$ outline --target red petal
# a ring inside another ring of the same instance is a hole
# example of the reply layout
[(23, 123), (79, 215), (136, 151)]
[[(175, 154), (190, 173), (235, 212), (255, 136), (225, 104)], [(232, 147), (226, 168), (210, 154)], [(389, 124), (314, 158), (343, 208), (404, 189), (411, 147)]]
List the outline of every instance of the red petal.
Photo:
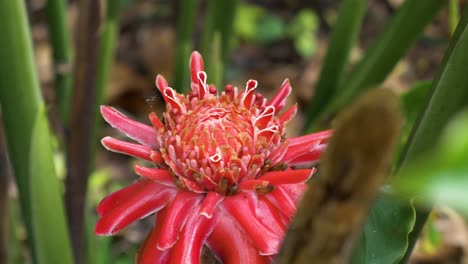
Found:
[(242, 191), (252, 191), (261, 188), (267, 188), (270, 184), (268, 181), (255, 179), (256, 180), (244, 180), (238, 184), (238, 189)]
[(184, 113), (186, 112), (186, 108), (184, 104), (181, 103), (179, 99), (176, 91), (173, 89), (169, 87), (167, 87), (162, 93), (164, 99), (166, 103), (166, 104), (170, 105), (173, 109), (178, 109), (176, 110), (180, 113)]
[(276, 112), (280, 112), (281, 109), (285, 107), (287, 97), (288, 97), (292, 90), (288, 79), (285, 79), (279, 90), (275, 96), (265, 105), (269, 106), (271, 105), (276, 108)]
[(155, 82), (158, 89), (162, 94), (168, 86), (168, 82), (166, 80), (162, 75), (158, 74)]
[(262, 223), (264, 225), (269, 227), (274, 233), (278, 234), (283, 238), (287, 227), (289, 223), (284, 221), (284, 216), (281, 211), (265, 198), (266, 195), (260, 195), (258, 200), (257, 217)]
[(286, 162), (290, 165), (301, 165), (309, 163), (315, 161), (319, 160), (321, 156), (324, 152), (325, 152), (327, 144), (322, 144), (324, 145), (319, 145), (313, 149), (313, 150), (302, 155), (297, 157), (295, 157), (287, 161)]
[(275, 108), (272, 106), (267, 106), (263, 112), (254, 120), (254, 124), (261, 129), (265, 128), (267, 125), (272, 119), (275, 114)]
[(247, 263), (264, 264), (270, 263), (268, 258), (259, 254), (257, 249), (253, 245), (249, 236), (232, 216), (228, 215), (219, 215), (220, 218), (207, 241), (208, 246), (214, 251), (217, 256), (221, 259), (222, 263), (229, 264)]
[(212, 218), (213, 214), (214, 211), (217, 206), (224, 198), (224, 196), (217, 192), (209, 192), (203, 200), (201, 205), (200, 208), (199, 214), (204, 216), (208, 218)]
[[(320, 155), (324, 150), (324, 146), (320, 147), (320, 144), (323, 144), (328, 141), (329, 138), (332, 134), (332, 130), (327, 130), (321, 132), (299, 137), (287, 139), (286, 142), (288, 144), (288, 148), (286, 153), (282, 159), (282, 161), (292, 165), (290, 162), (302, 156), (306, 155), (310, 158), (306, 161), (313, 161), (317, 159), (311, 159), (312, 157), (316, 157)], [(319, 149), (318, 154), (310, 155), (311, 152), (315, 151), (315, 149)], [(304, 159), (301, 159), (301, 162), (305, 162)]]
[(263, 225), (249, 205), (247, 196), (255, 194), (243, 193), (237, 195), (226, 197), (221, 206), (231, 215), (235, 218), (250, 237), (261, 255), (272, 255), (278, 252), (280, 244), (282, 238), (281, 234), (274, 233), (269, 227)]
[(113, 127), (117, 129), (125, 134), (130, 138), (146, 146), (151, 147), (155, 149), (159, 148), (159, 144), (156, 137), (156, 132), (154, 128), (138, 122), (127, 117), (115, 109), (111, 107), (105, 106), (101, 106), (101, 112), (104, 119)]
[(152, 185), (159, 184), (147, 179), (142, 179), (130, 185), (111, 194), (106, 197), (101, 201), (97, 207), (97, 212), (100, 217), (106, 214), (116, 207), (122, 202), (127, 200), (146, 185)]
[(249, 80), (246, 85), (246, 87), (241, 100), (241, 104), (244, 105), (245, 108), (250, 109), (250, 108), (252, 104), (252, 100), (254, 93), (255, 88), (257, 87), (258, 83), (256, 80)]
[(193, 89), (198, 88), (198, 72), (203, 71), (204, 71), (204, 63), (201, 55), (197, 51), (193, 51), (190, 58), (190, 70), (191, 74), (192, 90), (195, 90)]
[(149, 118), (154, 128), (156, 128), (158, 130), (162, 128), (164, 128), (164, 124), (162, 122), (154, 112), (152, 112), (149, 114)]
[(328, 140), (331, 136), (333, 132), (332, 130), (326, 130), (310, 134), (303, 136), (293, 138), (289, 138), (285, 141), (291, 146), (302, 144), (316, 140), (320, 140), (321, 145), (322, 144), (328, 142)]
[(136, 259), (137, 264), (153, 264), (168, 263), (170, 255), (171, 250), (161, 251), (155, 246), (161, 232), (161, 225), (157, 224), (164, 220), (166, 209), (162, 209), (157, 213), (156, 218), (155, 224), (153, 230), (149, 234), (143, 243), (138, 252)]
[(111, 137), (106, 137), (101, 140), (102, 145), (108, 150), (119, 153), (121, 153), (135, 157), (147, 160), (148, 161), (152, 161), (151, 156), (152, 148), (138, 144), (131, 143), (129, 142), (121, 141)]
[(159, 184), (146, 184), (126, 200), (122, 201), (113, 209), (102, 216), (95, 225), (95, 233), (99, 235), (111, 235), (119, 231), (131, 223), (163, 208), (175, 193), (176, 189)]
[(278, 171), (274, 171), (266, 173), (259, 178), (259, 180), (267, 181), (271, 183), (270, 184), (274, 185), (285, 184), (294, 184), (306, 182), (311, 176), (315, 170), (316, 169), (302, 169), (300, 170), (294, 170)]
[(172, 176), (168, 170), (166, 169), (149, 168), (138, 165), (134, 165), (134, 170), (136, 174), (156, 181), (167, 186), (176, 187), (176, 185)]
[(163, 221), (157, 224), (162, 225), (162, 230), (158, 240), (157, 246), (159, 250), (165, 250), (171, 248), (177, 241), (179, 237), (179, 233), (182, 229), (187, 219), (191, 215), (196, 214), (194, 207), (195, 208), (202, 198), (202, 196), (191, 192), (183, 191), (179, 191), (173, 201), (169, 205), (167, 209), (166, 216)]
[(217, 215), (210, 219), (197, 214), (192, 213), (187, 216), (188, 218), (179, 240), (172, 249), (170, 263), (199, 264), (202, 250), (204, 244), (207, 238), (211, 233), (217, 220)]
[(284, 112), (279, 116), (279, 122), (283, 125), (292, 119), (295, 115), (297, 111), (297, 104), (294, 104), (294, 105)]
[(197, 73), (198, 85), (198, 95), (199, 99), (204, 99), (205, 95), (209, 93), (208, 87), (206, 83), (207, 79), (207, 75), (204, 71), (200, 71)]
[(284, 191), (283, 186), (276, 186), (278, 187), (274, 190), (263, 196), (267, 199), (273, 204), (287, 217), (288, 221), (290, 221), (294, 215), (296, 211), (296, 205), (295, 203), (289, 195), (289, 194)]

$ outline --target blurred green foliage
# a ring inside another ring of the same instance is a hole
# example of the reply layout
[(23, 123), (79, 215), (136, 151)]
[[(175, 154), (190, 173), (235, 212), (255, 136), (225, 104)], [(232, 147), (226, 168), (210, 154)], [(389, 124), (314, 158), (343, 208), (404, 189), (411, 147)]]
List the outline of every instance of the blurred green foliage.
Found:
[(243, 40), (261, 45), (267, 45), (277, 41), (288, 39), (293, 41), (296, 51), (300, 55), (305, 58), (311, 57), (315, 54), (317, 42), (316, 36), (318, 31), (319, 23), (317, 16), (312, 10), (307, 9), (303, 9), (288, 21), (278, 15), (272, 13), (260, 6), (243, 3), (238, 6), (237, 18), (235, 22), (235, 31), (238, 37)]
[(430, 206), (436, 202), (450, 206), (458, 210), (468, 217), (468, 194), (467, 190), (468, 186), (468, 110), (464, 110), (453, 119), (445, 130), (439, 142), (434, 142), (434, 146), (428, 151), (413, 161), (399, 173), (402, 175), (396, 179), (394, 183), (395, 189), (400, 193), (408, 197), (417, 197), (416, 202), (425, 206)]

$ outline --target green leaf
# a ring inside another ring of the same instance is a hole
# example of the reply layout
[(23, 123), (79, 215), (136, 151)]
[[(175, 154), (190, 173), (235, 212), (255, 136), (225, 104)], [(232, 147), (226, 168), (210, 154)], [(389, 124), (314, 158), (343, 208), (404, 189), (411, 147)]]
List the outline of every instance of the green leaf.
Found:
[(467, 160), (468, 154), (468, 110), (465, 110), (450, 123), (437, 146), (429, 152), (405, 166), (400, 172), (400, 176), (395, 181), (393, 185), (399, 192), (409, 197), (418, 196), (418, 202), (430, 207), (436, 202), (444, 204), (459, 210), (468, 217), (468, 192), (465, 191), (468, 187), (468, 164)]
[(72, 83), (71, 69), (72, 47), (69, 27), (67, 23), (67, 1), (61, 0), (48, 0), (46, 3), (46, 12), (51, 46), (53, 55), (54, 63), (57, 69), (55, 73), (54, 87), (55, 91), (57, 105), (57, 109), (63, 125), (67, 127), (69, 118)]
[[(404, 152), (399, 166), (403, 168), (413, 160), (432, 147), (439, 137), (442, 129), (450, 118), (464, 106), (468, 104), (468, 76), (465, 70), (468, 65), (468, 53), (465, 52), (468, 48), (468, 9), (466, 9), (463, 17), (447, 51), (441, 67), (438, 74), (433, 83), (430, 95), (425, 108), (418, 118)], [(428, 216), (428, 211), (423, 209), (417, 209), (415, 215), (406, 215), (392, 221), (398, 222), (409, 223), (414, 222), (414, 226), (412, 230), (409, 234), (400, 234), (400, 240), (408, 238), (408, 248), (402, 248), (402, 252), (404, 256), (400, 263), (405, 263), (409, 257), (413, 247)], [(385, 244), (387, 240), (385, 239), (369, 242), (368, 244)], [(400, 203), (401, 208), (405, 208), (411, 205), (410, 201)], [(386, 229), (385, 225), (377, 226), (376, 233)], [(400, 181), (401, 174), (396, 174), (393, 181)], [(419, 178), (420, 174), (418, 172), (410, 176), (414, 178)], [(430, 1), (424, 1), (424, 3), (430, 3)]]
[(316, 41), (315, 36), (314, 34), (303, 34), (294, 39), (294, 43), (296, 51), (300, 54), (299, 55), (305, 58), (308, 58), (314, 55), (316, 51), (317, 45)]
[(423, 109), (426, 103), (432, 84), (428, 81), (421, 81), (413, 86), (410, 90), (400, 95), (400, 99), (403, 113), (405, 118), (405, 122), (402, 129), (401, 136), (400, 144), (398, 148), (397, 155), (401, 154), (413, 128), (419, 114)]
[(293, 39), (296, 51), (304, 58), (310, 57), (315, 54), (316, 49), (317, 45), (316, 40), (316, 35), (319, 24), (317, 16), (314, 12), (310, 10), (304, 9), (299, 12), (287, 26), (285, 34), (286, 34)]
[(284, 37), (285, 27), (283, 20), (279, 16), (269, 14), (261, 17), (258, 21), (255, 34), (254, 39), (257, 43), (266, 44), (271, 43), (280, 39)]
[(406, 250), (408, 242), (407, 237), (414, 225), (415, 213), (413, 208), (406, 203), (401, 202), (393, 196), (388, 194), (382, 193), (375, 203), (369, 215), (368, 220), (354, 250), (350, 263), (354, 264), (377, 263), (383, 263), (388, 264), (397, 263), (403, 256)]
[(189, 60), (193, 47), (193, 35), (195, 28), (195, 24), (198, 2), (194, 0), (179, 0), (180, 13), (178, 14), (177, 29), (176, 54), (176, 62), (174, 76), (174, 89), (180, 93), (185, 93), (189, 91), (190, 83), (190, 71), (188, 70)]
[(318, 82), (315, 88), (315, 92), (307, 110), (307, 114), (304, 126), (304, 130), (312, 130), (311, 126), (316, 119), (323, 111), (325, 107), (335, 95), (339, 81), (343, 77), (347, 64), (351, 48), (354, 46), (365, 12), (367, 4), (367, 0), (344, 0), (340, 7), (338, 18), (333, 28), (327, 53), (323, 64)]
[[(2, 31), (0, 54), (0, 104), (9, 155), (17, 188), (18, 188), (22, 216), (26, 226), (29, 240), (34, 241), (31, 223), (31, 213), (29, 184), (30, 178), (29, 158), (33, 127), (39, 107), (43, 102), (34, 58), (32, 40), (26, 12), (25, 1), (0, 1), (0, 23)], [(32, 260), (36, 260), (35, 247), (30, 245)]]
[(48, 123), (43, 106), (37, 113), (32, 132), (30, 159), (29, 167), (31, 176), (29, 184), (30, 192), (31, 218), (34, 242), (32, 244), (36, 249), (37, 263), (41, 264), (54, 263), (62, 263), (64, 264), (73, 263), (72, 258), (71, 247), (66, 223), (64, 206), (59, 183), (54, 166), (53, 153), (50, 138)]
[(258, 21), (261, 17), (265, 15), (266, 10), (258, 6), (242, 3), (239, 6), (237, 16), (235, 20), (235, 31), (237, 35), (244, 39), (252, 41), (254, 39), (257, 32), (257, 25)]
[[(468, 65), (468, 32), (468, 8), (466, 8), (450, 43), (443, 60), (442, 65), (434, 81), (428, 101), (425, 110), (421, 113), (409, 139), (399, 165), (402, 169), (413, 160), (423, 153), (431, 149), (438, 140), (443, 129), (451, 118), (464, 107), (468, 104), (468, 76), (465, 70)], [(409, 258), (412, 248), (416, 242), (427, 218), (430, 210), (422, 208), (416, 210), (416, 223), (414, 228), (409, 237), (409, 248), (403, 260), (404, 262)], [(398, 173), (395, 178), (398, 182), (400, 176)], [(418, 178), (420, 173), (411, 176)]]
[(417, 0), (406, 0), (384, 30), (366, 53), (353, 72), (349, 74), (349, 78), (340, 83), (339, 87), (339, 91), (330, 103), (325, 110), (325, 114), (334, 113), (350, 102), (359, 94), (363, 91), (374, 87), (382, 82), (393, 69), (398, 62), (406, 53), (426, 26), (444, 5), (446, 1), (436, 0), (427, 0), (423, 1)]

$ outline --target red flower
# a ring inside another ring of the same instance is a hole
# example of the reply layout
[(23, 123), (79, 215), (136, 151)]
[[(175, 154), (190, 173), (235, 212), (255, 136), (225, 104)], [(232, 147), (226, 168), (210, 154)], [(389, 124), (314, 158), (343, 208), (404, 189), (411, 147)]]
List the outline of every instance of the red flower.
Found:
[(254, 91), (258, 81), (249, 80), (244, 91), (240, 92), (237, 87), (227, 85), (224, 92), (219, 96), (215, 87), (206, 83), (206, 74), (203, 70), (203, 61), (199, 53), (193, 52), (190, 62), (192, 91), (187, 95), (177, 94), (161, 75), (156, 76), (156, 84), (168, 105), (162, 121), (153, 112), (149, 116), (153, 127), (137, 122), (126, 117), (113, 108), (105, 106), (101, 107), (102, 116), (111, 125), (139, 143), (129, 143), (106, 136), (101, 143), (109, 150), (126, 154), (152, 162), (154, 167), (135, 166), (135, 173), (143, 177), (138, 181), (110, 195), (101, 202), (97, 209), (100, 218), (95, 227), (95, 233), (101, 235), (112, 235), (136, 220), (157, 212), (155, 227), (147, 237), (137, 256), (137, 263), (199, 263), (202, 248), (205, 243), (224, 263), (269, 263), (278, 252), (281, 241), (296, 209), (296, 204), (308, 185), (304, 184), (316, 169), (302, 169), (294, 170), (289, 167), (317, 160), (324, 149), (332, 131), (326, 131), (289, 139), (284, 139), (284, 125), (296, 114), (297, 104), (280, 114), (285, 104), (286, 98), (292, 90), (288, 80), (284, 81), (278, 93), (269, 101)]

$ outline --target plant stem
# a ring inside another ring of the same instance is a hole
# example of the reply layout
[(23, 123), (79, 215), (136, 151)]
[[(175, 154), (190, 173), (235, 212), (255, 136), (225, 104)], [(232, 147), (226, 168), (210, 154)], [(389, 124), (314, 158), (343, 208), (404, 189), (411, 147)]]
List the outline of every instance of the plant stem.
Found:
[(74, 84), (72, 105), (70, 123), (70, 133), (67, 140), (68, 154), (67, 159), (68, 169), (68, 173), (66, 181), (66, 191), (67, 213), (70, 231), (71, 230), (75, 261), (78, 264), (84, 263), (85, 259), (85, 220), (84, 213), (87, 182), (91, 166), (90, 162), (92, 155), (92, 149), (91, 145), (94, 141), (93, 134), (93, 128), (95, 121), (96, 89), (97, 78), (96, 74), (99, 42), (100, 10), (100, 1), (87, 0), (79, 1), (79, 10), (77, 34), (75, 67), (74, 68)]
[(52, 47), (55, 73), (55, 79), (54, 84), (57, 107), (63, 126), (67, 127), (68, 123), (70, 106), (71, 82), (72, 82), (71, 71), (71, 58), (72, 56), (69, 29), (66, 19), (66, 0), (47, 0), (46, 11), (48, 22), (50, 39)]
[(191, 51), (193, 47), (192, 39), (195, 26), (195, 21), (197, 9), (197, 0), (179, 0), (179, 9), (177, 20), (177, 32), (176, 55), (176, 63), (174, 77), (174, 87), (178, 92), (185, 93), (189, 90), (190, 84), (189, 72), (187, 69)]
[(0, 217), (0, 263), (8, 263), (9, 256), (8, 252), (9, 246), (8, 242), (9, 240), (9, 224), (8, 222), (10, 218), (9, 200), (8, 191), (9, 166), (3, 133), (3, 128), (0, 123), (0, 215), (3, 217)]
[[(119, 30), (120, 1), (108, 0), (106, 4), (106, 17), (103, 26), (102, 35), (99, 48), (99, 53), (96, 83), (96, 102), (94, 106), (94, 124), (92, 133), (90, 162), (92, 167), (99, 140), (98, 135), (101, 127), (102, 121), (99, 110), (99, 106), (103, 104), (105, 94), (108, 83), (110, 72), (115, 56), (116, 45), (118, 40)], [(96, 237), (92, 227), (96, 221), (95, 216), (89, 209), (89, 196), (88, 194), (87, 205), (88, 209), (85, 214), (85, 221), (87, 229), (87, 251), (86, 255), (87, 259), (86, 263), (92, 264), (95, 263), (108, 263), (110, 260), (109, 250), (110, 238), (106, 237)], [(96, 249), (100, 252), (96, 254)]]
[(452, 35), (454, 33), (458, 23), (460, 15), (459, 12), (458, 0), (450, 0), (449, 3), (449, 24), (449, 29)]

